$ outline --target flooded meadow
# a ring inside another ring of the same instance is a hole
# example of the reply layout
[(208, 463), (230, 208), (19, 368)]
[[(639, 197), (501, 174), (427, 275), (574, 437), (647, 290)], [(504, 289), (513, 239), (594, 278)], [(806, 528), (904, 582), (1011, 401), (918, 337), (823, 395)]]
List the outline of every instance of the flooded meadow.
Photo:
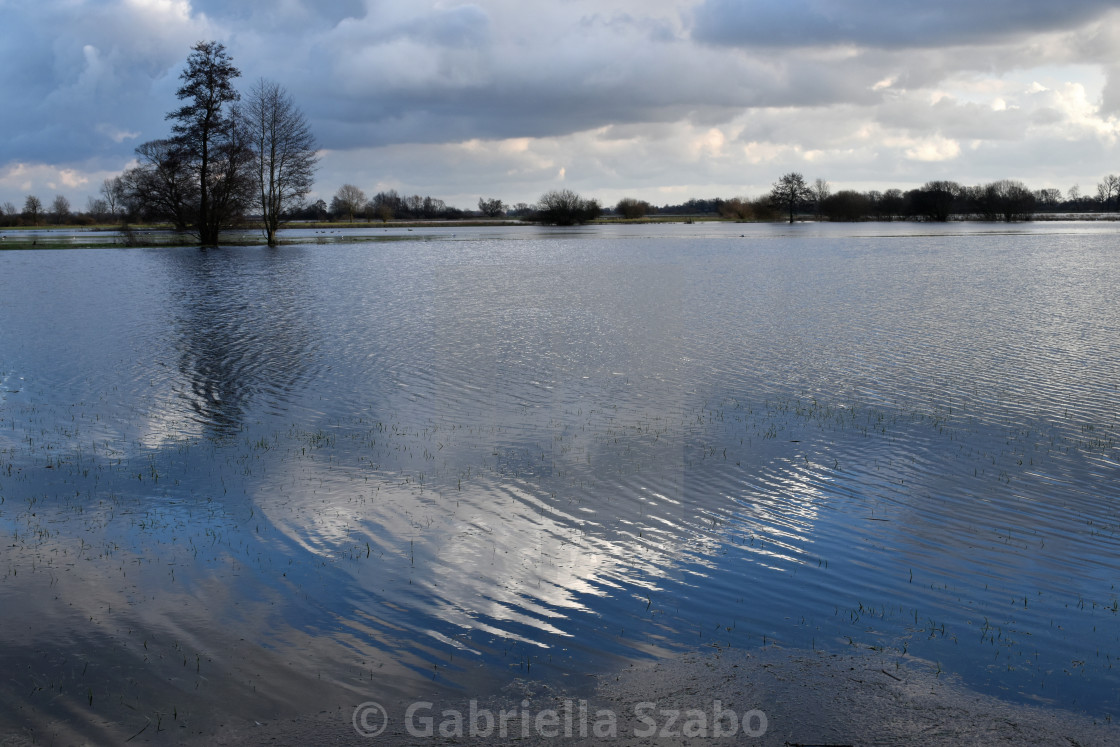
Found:
[(873, 651), (929, 664), (978, 692), (1109, 719), (1120, 712), (1120, 370), (1120, 227), (1105, 223), (983, 224), (736, 225), (722, 224), (368, 230), (359, 237), (289, 232), (285, 246), (0, 251), (0, 696), (0, 732), (35, 741), (201, 738), (227, 727), (334, 709), (347, 721), (354, 704), (444, 691), (462, 696), (493, 694), (517, 680), (579, 693), (600, 673), (684, 652), (763, 649)]

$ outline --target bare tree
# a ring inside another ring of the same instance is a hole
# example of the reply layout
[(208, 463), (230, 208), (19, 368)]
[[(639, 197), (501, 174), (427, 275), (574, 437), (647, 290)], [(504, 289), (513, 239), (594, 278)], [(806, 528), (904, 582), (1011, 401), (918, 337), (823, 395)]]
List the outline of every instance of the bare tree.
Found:
[(550, 191), (542, 195), (538, 204), (536, 217), (540, 222), (557, 225), (573, 225), (594, 220), (601, 214), (601, 207), (597, 200), (591, 199), (585, 199), (568, 189)]
[(250, 154), (246, 134), (229, 108), (240, 98), (231, 81), (241, 75), (221, 43), (210, 41), (196, 43), (180, 78), (183, 83), (176, 93), (183, 105), (166, 116), (173, 121), (174, 140), (197, 188), (197, 200), (191, 222), (203, 246), (217, 246), (220, 231), (240, 215), (249, 196), (248, 165)]
[(920, 189), (912, 192), (912, 209), (919, 214), (924, 215), (929, 221), (947, 222), (953, 213), (954, 205), (965, 190), (960, 184), (952, 181), (937, 180), (928, 182)]
[(426, 218), (431, 218), (443, 215), (447, 211), (447, 206), (444, 200), (438, 198), (434, 198), (430, 196), (426, 196), (423, 200), (421, 209), (422, 215)]
[(888, 220), (892, 220), (896, 217), (902, 214), (905, 208), (905, 200), (903, 192), (897, 188), (890, 188), (883, 192), (879, 205), (880, 217), (884, 217)]
[(1120, 197), (1120, 177), (1113, 175), (1107, 175), (1097, 187), (1098, 197), (1104, 210), (1108, 210), (1113, 201), (1113, 197)]
[(720, 201), (719, 208), (719, 214), (725, 219), (740, 221), (749, 220), (754, 217), (754, 211), (749, 197), (741, 196)]
[(348, 222), (353, 222), (355, 214), (362, 210), (366, 202), (366, 197), (363, 191), (355, 185), (345, 184), (338, 189), (332, 200), (330, 208), (332, 214), (339, 216), (346, 216)]
[(50, 204), (50, 215), (52, 215), (55, 224), (62, 224), (69, 220), (69, 215), (71, 215), (71, 205), (65, 195), (56, 195)]
[(114, 219), (123, 207), (126, 193), (123, 180), (121, 176), (104, 179), (99, 192), (106, 205), (109, 216)]
[(615, 208), (616, 212), (625, 219), (639, 219), (644, 217), (648, 214), (653, 211), (653, 207), (647, 202), (628, 197), (620, 199)]
[(838, 192), (827, 196), (819, 206), (820, 213), (831, 221), (860, 221), (866, 219), (873, 209), (873, 200), (869, 194), (863, 194), (853, 190), (842, 190)]
[(258, 202), (268, 245), (274, 247), (283, 214), (301, 206), (312, 187), (315, 168), (318, 160), (314, 140), (305, 116), (281, 85), (261, 78), (250, 92), (240, 112), (254, 149), (254, 174)]
[(170, 221), (176, 230), (183, 231), (189, 227), (195, 214), (198, 197), (198, 185), (189, 164), (189, 155), (173, 140), (156, 140), (141, 144), (135, 151), (140, 161), (139, 165), (127, 170), (120, 176), (121, 188), (129, 212), (144, 218)]
[(1085, 210), (1084, 197), (1078, 184), (1073, 184), (1067, 191), (1066, 196), (1065, 207), (1070, 210), (1077, 211), (1081, 211)]
[(29, 219), (35, 227), (39, 224), (40, 218), (43, 212), (43, 208), (41, 200), (36, 195), (28, 195), (25, 200), (23, 211), (23, 215)]
[(394, 190), (389, 192), (380, 192), (368, 201), (364, 207), (364, 211), (369, 219), (376, 218), (384, 223), (386, 223), (395, 217), (395, 209), (397, 202), (393, 199), (396, 194)]
[(383, 191), (374, 196), (367, 207), (367, 212), (372, 216), (379, 218), (383, 223), (396, 217), (402, 216), (404, 211), (404, 202), (395, 189)]
[(1056, 188), (1043, 188), (1035, 192), (1036, 202), (1043, 207), (1051, 210), (1055, 208), (1061, 203), (1062, 199), (1061, 190)]
[(95, 221), (100, 222), (110, 215), (108, 204), (103, 198), (89, 196), (87, 199), (86, 214)]
[(816, 214), (819, 220), (822, 216), (824, 202), (832, 195), (831, 186), (825, 179), (817, 178), (810, 188), (815, 206)]
[[(183, 83), (176, 93), (183, 105), (165, 117), (174, 121), (171, 138), (146, 142), (136, 149), (140, 163), (120, 176), (118, 199), (127, 204), (129, 211), (150, 219), (171, 221), (177, 230), (194, 230), (202, 246), (216, 246), (221, 232), (239, 220), (252, 200), (251, 162), (253, 153), (246, 128), (236, 113), (235, 103), (240, 99), (231, 81), (240, 75), (221, 43), (200, 42), (193, 47), (180, 79)], [(103, 185), (103, 194), (118, 192), (116, 184)]]
[(771, 201), (779, 207), (788, 212), (790, 224), (794, 223), (794, 212), (796, 208), (810, 198), (812, 193), (802, 174), (795, 172), (791, 172), (782, 176), (778, 181), (773, 184), (770, 196)]
[(71, 206), (69, 200), (64, 196), (60, 194), (56, 195), (51, 205), (51, 213), (53, 221), (56, 225), (64, 223), (69, 218), (71, 211)]
[(505, 207), (501, 199), (487, 199), (479, 197), (478, 208), (486, 217), (493, 218), (500, 216), (504, 212)]
[(376, 203), (371, 201), (366, 207), (367, 215), (381, 220), (383, 224), (394, 218), (393, 209), (386, 203)]
[(991, 204), (989, 208), (995, 216), (1009, 222), (1020, 220), (1029, 220), (1033, 218), (1036, 201), (1036, 197), (1022, 182), (1004, 179), (984, 186), (985, 195)]

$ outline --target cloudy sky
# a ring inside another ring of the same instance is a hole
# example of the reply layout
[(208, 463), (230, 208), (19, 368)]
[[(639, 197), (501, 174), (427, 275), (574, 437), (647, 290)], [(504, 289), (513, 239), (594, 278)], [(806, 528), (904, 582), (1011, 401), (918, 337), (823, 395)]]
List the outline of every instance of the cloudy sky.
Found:
[(179, 74), (194, 42), (210, 38), (223, 42), (243, 74), (243, 89), (262, 76), (284, 85), (308, 116), (323, 151), (315, 195), (329, 198), (342, 183), (354, 183), (371, 195), (384, 188), (439, 197), (458, 207), (473, 207), (480, 196), (533, 203), (547, 189), (567, 187), (610, 203), (629, 195), (665, 205), (694, 197), (760, 195), (781, 174), (794, 169), (843, 189), (908, 188), (942, 177), (970, 184), (1005, 178), (1021, 179), (1033, 188), (1078, 186), (1091, 194), (1104, 174), (1120, 172), (1120, 1), (1090, 0), (362, 0), (0, 0), (0, 199), (21, 206), (28, 193), (48, 203), (60, 192), (81, 208), (104, 180), (128, 166), (136, 144), (168, 134), (164, 114), (174, 107)]

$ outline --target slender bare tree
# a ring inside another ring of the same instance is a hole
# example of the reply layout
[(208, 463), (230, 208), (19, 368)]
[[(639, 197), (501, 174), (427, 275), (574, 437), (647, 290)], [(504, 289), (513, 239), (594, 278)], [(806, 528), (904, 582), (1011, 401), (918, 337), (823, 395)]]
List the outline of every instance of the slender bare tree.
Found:
[(257, 82), (244, 101), (244, 107), (239, 111), (254, 148), (254, 178), (256, 182), (257, 201), (261, 211), (263, 226), (268, 245), (274, 246), (283, 215), (290, 210), (300, 207), (312, 187), (315, 168), (318, 160), (315, 141), (305, 117), (282, 86), (274, 82), (262, 79)]
[(1120, 197), (1120, 178), (1116, 175), (1107, 175), (1098, 186), (1098, 198), (1104, 210), (1108, 210), (1113, 202), (1114, 197)]
[(64, 224), (68, 219), (71, 212), (71, 205), (68, 199), (63, 194), (56, 195), (51, 205), (51, 213), (54, 224)]
[(101, 222), (110, 216), (110, 210), (107, 202), (102, 198), (91, 196), (87, 198), (86, 214), (96, 222)]
[(247, 156), (246, 139), (230, 109), (240, 98), (231, 81), (241, 75), (221, 43), (209, 41), (195, 44), (180, 79), (184, 84), (175, 92), (183, 105), (166, 116), (175, 123), (172, 127), (176, 148), (187, 165), (198, 190), (192, 223), (203, 247), (217, 245), (220, 232), (239, 216), (246, 197)]
[(824, 203), (832, 194), (831, 186), (825, 179), (817, 178), (810, 188), (815, 206), (816, 216), (819, 220), (822, 216)]
[(106, 205), (108, 214), (111, 219), (115, 219), (118, 213), (123, 207), (125, 199), (125, 187), (121, 176), (104, 179), (100, 189), (100, 194)]

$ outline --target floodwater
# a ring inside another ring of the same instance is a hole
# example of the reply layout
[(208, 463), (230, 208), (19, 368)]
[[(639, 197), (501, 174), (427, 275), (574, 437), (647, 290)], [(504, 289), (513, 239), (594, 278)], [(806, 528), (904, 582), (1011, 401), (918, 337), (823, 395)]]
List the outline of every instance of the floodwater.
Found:
[(926, 660), (980, 692), (1107, 717), (1120, 712), (1120, 352), (1120, 226), (1050, 222), (1036, 225), (651, 225), (552, 230), (533, 228), (370, 230), (357, 242), (309, 235), (306, 244), (204, 251), (179, 248), (0, 252), (0, 658), (0, 733), (114, 740), (205, 734), (226, 725), (439, 690), (478, 696), (518, 679), (575, 689), (624, 662), (685, 651), (774, 645), (840, 651), (871, 647)]

